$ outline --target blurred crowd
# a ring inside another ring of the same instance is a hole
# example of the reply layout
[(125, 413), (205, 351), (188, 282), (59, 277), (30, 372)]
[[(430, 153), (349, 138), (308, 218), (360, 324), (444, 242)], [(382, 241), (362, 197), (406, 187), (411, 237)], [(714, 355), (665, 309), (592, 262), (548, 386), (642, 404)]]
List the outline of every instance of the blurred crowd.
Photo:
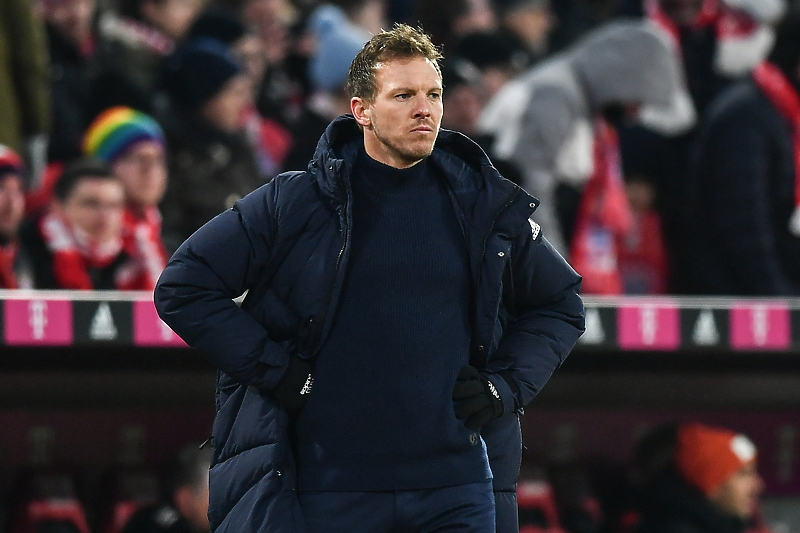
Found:
[(694, 294), (800, 296), (800, 5), (794, 0), (321, 0), (4, 0), (0, 5), (0, 288), (151, 290), (170, 254), (197, 228), (281, 171), (305, 170), (329, 121), (350, 110), (345, 85), (350, 62), (369, 36), (399, 21), (421, 26), (443, 50), (444, 127), (466, 133), (488, 153), (498, 170), (542, 201), (534, 216), (546, 236), (584, 278), (584, 294)]
[[(539, 461), (527, 464), (517, 488), (520, 533), (773, 533), (780, 524), (762, 515), (763, 480), (758, 472), (759, 452), (748, 436), (731, 429), (688, 420), (683, 422), (667, 421), (645, 428), (636, 440), (631, 461), (623, 467), (609, 468), (586, 461)], [(101, 482), (101, 496), (93, 501), (70, 468), (40, 467), (24, 473), (11, 498), (7, 529), (0, 529), (9, 533), (47, 532), (100, 533), (208, 533), (208, 481), (211, 447), (189, 443), (174, 452), (166, 464), (150, 467), (132, 465), (112, 467)]]

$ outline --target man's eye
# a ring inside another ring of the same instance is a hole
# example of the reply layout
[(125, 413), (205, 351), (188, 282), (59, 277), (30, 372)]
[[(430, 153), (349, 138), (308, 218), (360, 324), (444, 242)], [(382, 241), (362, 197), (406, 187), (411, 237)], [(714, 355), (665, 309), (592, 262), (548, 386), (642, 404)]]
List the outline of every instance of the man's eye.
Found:
[(441, 98), (441, 94), (437, 92), (438, 93), (430, 93), (430, 95), (429, 96), (434, 99), (438, 99)]
[(396, 95), (396, 98), (401, 99), (407, 99), (409, 95), (407, 94), (409, 93), (401, 93)]

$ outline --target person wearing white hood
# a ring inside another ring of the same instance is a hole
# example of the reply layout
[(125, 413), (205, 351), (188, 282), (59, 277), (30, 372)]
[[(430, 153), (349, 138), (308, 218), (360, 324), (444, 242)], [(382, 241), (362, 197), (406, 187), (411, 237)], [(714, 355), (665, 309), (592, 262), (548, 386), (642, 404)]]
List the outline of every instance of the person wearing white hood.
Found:
[[(557, 189), (565, 186), (574, 193), (569, 195), (576, 199), (593, 176), (601, 180), (600, 189), (620, 190), (619, 151), (613, 129), (604, 117), (613, 113), (636, 111), (638, 120), (666, 134), (678, 134), (692, 128), (696, 115), (684, 79), (676, 49), (663, 32), (647, 21), (620, 20), (607, 23), (573, 44), (569, 49), (534, 67), (507, 83), (486, 106), (478, 120), (478, 130), (494, 136), (491, 155), (511, 160), (523, 173), (523, 187), (542, 202), (535, 217), (555, 249), (568, 256), (572, 226), (575, 222), (576, 205), (564, 206)], [(590, 262), (602, 270), (614, 270), (616, 260), (611, 248), (590, 253)], [(576, 268), (584, 277), (584, 292), (616, 292), (614, 284), (600, 278), (598, 290), (592, 290), (593, 276)], [(621, 213), (611, 225), (624, 226), (625, 213)], [(624, 202), (617, 204), (617, 211), (625, 211)], [(608, 239), (598, 238), (593, 241), (609, 243)]]

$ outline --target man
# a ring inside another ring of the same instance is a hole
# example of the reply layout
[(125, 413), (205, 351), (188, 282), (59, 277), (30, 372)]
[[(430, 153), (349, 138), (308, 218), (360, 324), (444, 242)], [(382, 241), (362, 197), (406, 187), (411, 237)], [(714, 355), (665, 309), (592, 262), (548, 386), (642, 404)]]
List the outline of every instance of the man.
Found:
[[(282, 174), (204, 226), (180, 247), (163, 273), (154, 296), (161, 317), (220, 368), (209, 518), (214, 531), (368, 532), (411, 531), (509, 532), (517, 530), (515, 488), (521, 453), (519, 412), (538, 392), (575, 343), (584, 326), (579, 277), (552, 248), (529, 217), (538, 203), (513, 184), (501, 178), (481, 150), (463, 135), (438, 129), (442, 117), (440, 55), (426, 35), (404, 24), (372, 37), (354, 58), (348, 78), (352, 114), (335, 119), (321, 139), (308, 171)], [(231, 301), (248, 290), (240, 309)]]
[(24, 216), (25, 202), (23, 183), (23, 163), (19, 155), (6, 146), (0, 144), (0, 289), (28, 288), (27, 276), (22, 276), (23, 263), (18, 252), (18, 232)]
[(159, 503), (139, 509), (123, 527), (122, 533), (205, 533), (209, 531), (208, 512), (209, 493), (208, 480), (208, 472), (211, 454), (208, 447), (199, 448), (197, 444), (188, 444), (174, 458), (164, 481), (164, 494)]
[(107, 166), (88, 160), (79, 160), (67, 166), (55, 186), (53, 202), (48, 211), (27, 223), (21, 232), (21, 241), (34, 267), (34, 284), (37, 289), (62, 289), (85, 290), (98, 289), (143, 290), (135, 261), (123, 250), (123, 212), (125, 200), (123, 187)]
[(745, 436), (726, 429), (712, 427), (697, 423), (687, 423), (678, 427), (674, 455), (674, 469), (668, 469), (658, 477), (656, 482), (651, 483), (643, 509), (638, 531), (645, 533), (666, 533), (683, 532), (710, 533), (731, 533), (742, 532), (749, 521), (753, 518), (758, 507), (758, 498), (764, 486), (756, 467), (756, 449), (753, 443)]
[(107, 110), (94, 120), (84, 136), (83, 151), (88, 156), (96, 158), (109, 166), (124, 188), (125, 194), (124, 229), (124, 247), (127, 254), (136, 260), (140, 268), (139, 285), (151, 291), (168, 259), (167, 253), (161, 238), (161, 215), (158, 206), (163, 197), (167, 184), (167, 175), (164, 134), (160, 126), (152, 117), (128, 107), (118, 106)]
[(688, 225), (694, 229), (687, 242), (694, 245), (685, 259), (684, 269), (688, 272), (692, 292), (703, 294), (769, 296), (794, 296), (800, 294), (800, 207), (798, 154), (800, 149), (800, 38), (800, 16), (793, 14), (787, 17), (778, 28), (776, 47), (769, 61), (757, 67), (751, 78), (727, 90), (713, 103), (699, 131), (691, 177), (692, 188), (685, 204), (690, 207), (684, 214)]

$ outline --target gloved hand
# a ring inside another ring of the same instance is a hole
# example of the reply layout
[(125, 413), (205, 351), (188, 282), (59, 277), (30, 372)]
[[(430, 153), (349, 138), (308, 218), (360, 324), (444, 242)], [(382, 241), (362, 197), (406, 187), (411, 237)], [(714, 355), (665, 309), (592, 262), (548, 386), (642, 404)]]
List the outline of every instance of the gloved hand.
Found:
[(292, 416), (296, 416), (300, 412), (306, 401), (311, 391), (313, 384), (313, 368), (309, 362), (296, 356), (291, 356), (285, 373), (272, 392), (273, 398)]
[(456, 418), (463, 420), (466, 427), (473, 431), (478, 432), (482, 426), (494, 418), (499, 417), (503, 411), (503, 403), (498, 391), (489, 379), (484, 376), (474, 367), (465, 364), (460, 370), (455, 383), (452, 394)]

